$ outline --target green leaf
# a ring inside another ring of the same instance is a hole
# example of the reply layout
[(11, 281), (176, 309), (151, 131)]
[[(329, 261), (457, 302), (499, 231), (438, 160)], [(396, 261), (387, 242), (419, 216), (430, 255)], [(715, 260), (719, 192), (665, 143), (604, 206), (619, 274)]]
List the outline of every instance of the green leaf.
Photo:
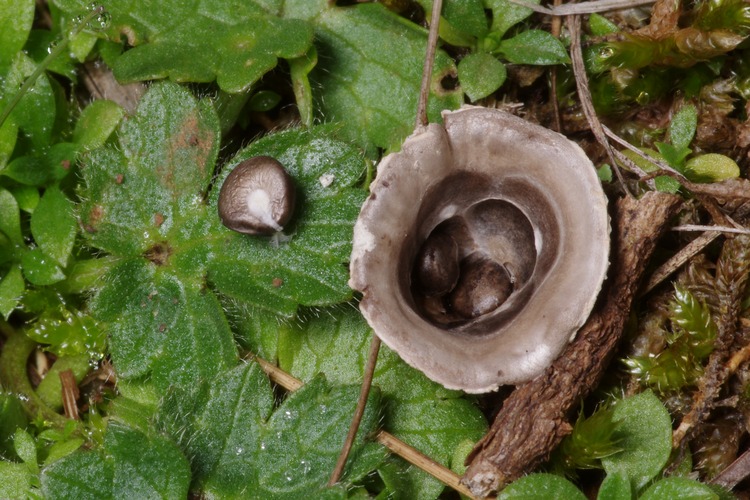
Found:
[[(403, 139), (413, 131), (427, 38), (425, 30), (403, 19), (380, 4), (369, 3), (347, 8), (328, 6), (324, 3), (314, 19), (316, 44), (319, 56), (318, 64), (310, 75), (319, 115), (326, 120), (342, 124), (341, 133), (344, 138), (353, 141), (371, 151), (376, 147), (397, 149)], [(445, 77), (455, 76), (456, 70), (452, 59), (442, 51), (438, 51), (431, 81), (428, 114), (431, 121), (439, 123), (441, 110), (458, 108), (463, 103), (463, 91), (459, 88), (446, 90), (441, 83)], [(307, 10), (308, 6), (294, 4), (287, 9), (290, 16), (315, 15)]]
[(161, 436), (150, 436), (111, 422), (107, 429), (103, 448), (93, 451), (73, 453), (45, 467), (41, 474), (42, 494), (47, 498), (73, 498), (86, 499), (109, 498), (166, 498), (183, 499), (187, 497), (190, 480), (190, 468), (187, 460), (171, 441)]
[(73, 438), (54, 443), (50, 448), (44, 461), (44, 465), (48, 465), (71, 454), (80, 448), (86, 441), (82, 438)]
[[(509, 28), (526, 19), (533, 14), (533, 10), (513, 3), (508, 0), (484, 0), (485, 8), (491, 9), (493, 14), (492, 26), (491, 27), (492, 32), (498, 36), (498, 39), (502, 37)], [(541, 0), (532, 0), (528, 3), (539, 4)]]
[(305, 127), (312, 128), (314, 111), (313, 102), (313, 95), (309, 79), (309, 74), (317, 64), (318, 60), (317, 51), (313, 45), (304, 56), (288, 60), (293, 88), (301, 122)]
[[(17, 429), (25, 428), (28, 424), (28, 420), (24, 411), (21, 401), (17, 395), (4, 392), (0, 392), (0, 457), (9, 458), (14, 456), (14, 448), (13, 437)], [(1, 493), (0, 497), (5, 498)], [(0, 477), (4, 477), (1, 473)]]
[[(451, 28), (463, 34), (479, 38), (485, 35), (488, 30), (488, 22), (485, 14), (482, 0), (449, 0), (444, 2), (441, 17), (443, 18), (440, 29), (443, 30), (442, 22), (446, 22), (450, 24)], [(431, 16), (433, 0), (418, 0), (418, 3), (424, 8), (428, 20)]]
[[(313, 30), (308, 23), (300, 20), (278, 18), (283, 9), (283, 3), (258, 0), (236, 3), (214, 0), (195, 5), (191, 3), (172, 2), (160, 3), (157, 9), (147, 0), (131, 0), (126, 2), (107, 2), (106, 7), (111, 19), (108, 26), (102, 33), (112, 41), (119, 42), (122, 34), (127, 34), (128, 42), (135, 47), (123, 53), (116, 61), (113, 69), (117, 79), (124, 82), (168, 78), (178, 81), (207, 82), (215, 80), (222, 89), (228, 92), (243, 92), (270, 70), (276, 66), (279, 58), (289, 59), (303, 55), (312, 44)], [(56, 4), (69, 13), (75, 15), (81, 12), (85, 3), (77, 0), (57, 0)]]
[[(670, 193), (676, 193), (681, 187), (678, 181), (668, 176), (659, 176), (655, 178), (655, 186), (658, 191)], [(632, 161), (647, 173), (655, 171), (659, 169), (657, 165), (643, 158), (631, 150), (624, 150), (620, 152)], [(648, 148), (643, 148), (642, 151), (655, 159), (667, 162), (663, 155), (659, 152)]]
[(32, 436), (27, 432), (26, 430), (18, 428), (14, 434), (14, 446), (16, 453), (20, 459), (24, 462), (31, 472), (38, 473), (37, 453), (36, 444)]
[(589, 26), (593, 36), (603, 36), (620, 31), (617, 25), (605, 17), (595, 13), (589, 15)]
[(486, 53), (481, 52), (468, 55), (460, 61), (457, 68), (459, 80), (465, 92), (469, 97), (472, 102), (487, 96), (497, 90), (504, 82), (507, 75), (505, 66), (493, 56)]
[(18, 127), (13, 120), (6, 120), (0, 127), (0, 173), (7, 164), (12, 154), (15, 147), (18, 133)]
[(0, 171), (0, 175), (4, 175), (22, 184), (33, 186), (41, 186), (50, 184), (65, 178), (76, 160), (79, 148), (78, 144), (63, 142), (59, 142), (37, 154), (33, 154), (19, 157), (10, 162), (6, 168)]
[(11, 243), (19, 246), (24, 244), (23, 237), (21, 232), (19, 208), (18, 204), (12, 194), (7, 190), (0, 188), (0, 229), (9, 239)]
[(509, 61), (516, 64), (547, 65), (564, 64), (570, 62), (566, 49), (560, 40), (552, 35), (548, 32), (540, 30), (526, 30), (511, 38), (501, 41), (497, 50)]
[(32, 216), (30, 223), (32, 235), (44, 254), (55, 260), (60, 266), (65, 267), (68, 262), (76, 235), (77, 225), (72, 204), (57, 186), (47, 188)]
[(200, 282), (182, 280), (171, 270), (157, 268), (145, 259), (129, 259), (112, 269), (105, 277), (105, 284), (91, 302), (92, 311), (109, 329), (111, 354), (119, 375), (125, 378), (141, 376), (151, 371), (154, 384), (163, 391), (168, 385), (189, 386), (214, 375), (235, 361), (236, 353), (231, 334), (220, 304), (212, 293), (205, 290)]
[(740, 176), (740, 169), (736, 162), (730, 158), (724, 155), (712, 153), (708, 153), (694, 157), (687, 161), (684, 168), (685, 174), (690, 180), (697, 182), (716, 182), (724, 180), (736, 178)]
[(20, 267), (14, 264), (0, 281), (0, 315), (7, 320), (11, 313), (16, 307), (21, 296), (25, 289), (25, 282)]
[(695, 500), (719, 500), (720, 496), (708, 486), (696, 481), (685, 478), (677, 477), (668, 477), (656, 482), (647, 489), (639, 498), (639, 500), (667, 500), (677, 498)]
[(609, 473), (603, 480), (597, 495), (597, 500), (632, 500), (633, 496), (631, 484), (628, 477), (619, 473)]
[(65, 275), (59, 267), (51, 258), (47, 256), (38, 248), (33, 248), (28, 251), (24, 252), (21, 259), (24, 277), (31, 283), (35, 285), (48, 285), (56, 283), (65, 279)]
[(488, 30), (488, 21), (484, 11), (483, 0), (450, 0), (444, 3), (442, 15), (455, 29), (478, 38), (484, 36)]
[(559, 476), (543, 473), (537, 473), (520, 478), (509, 485), (498, 494), (498, 500), (540, 500), (549, 499), (584, 500), (586, 497), (573, 483)]
[[(49, 145), (56, 114), (55, 111), (56, 105), (50, 81), (46, 75), (40, 75), (35, 83), (21, 99), (8, 118), (25, 132), (33, 147), (40, 150)], [(0, 101), (0, 110), (4, 108), (15, 95), (28, 76), (36, 70), (36, 65), (24, 52), (20, 52), (13, 58), (3, 86), (3, 97)]]
[[(49, 351), (60, 357), (65, 357), (86, 354), (85, 359), (100, 359), (104, 354), (106, 341), (105, 334), (97, 323), (88, 313), (76, 308), (74, 303), (69, 302), (58, 290), (32, 289), (23, 298), (22, 305), (25, 312), (33, 315), (33, 319), (29, 321), (28, 326), (25, 330), (25, 335), (31, 339), (41, 344), (45, 344), (45, 350)], [(104, 263), (104, 259), (96, 259), (88, 262)], [(71, 280), (69, 276), (64, 284), (70, 284)]]
[(603, 458), (602, 463), (608, 474), (623, 474), (630, 479), (634, 491), (638, 491), (660, 472), (669, 459), (671, 450), (672, 434), (671, 419), (662, 402), (649, 390), (618, 402), (614, 409), (614, 417), (618, 426), (616, 433), (621, 439), (618, 444), (624, 450), (619, 453)]
[(29, 34), (34, 19), (35, 3), (33, 0), (0, 0), (0, 75), (3, 75), (8, 68), (12, 59), (23, 47)]
[[(384, 428), (437, 461), (448, 466), (457, 445), (466, 440), (477, 441), (486, 430), (486, 423), (481, 413), (469, 400), (462, 398), (460, 392), (447, 390), (407, 365), (386, 347), (382, 347), (373, 383), (381, 389), (386, 403), (383, 424)], [(308, 381), (318, 373), (322, 373), (335, 384), (360, 383), (372, 332), (360, 314), (354, 308), (344, 307), (306, 317), (303, 322), (281, 325), (279, 343), (279, 366), (300, 378)], [(422, 472), (399, 462), (397, 468), (380, 468), (380, 475), (391, 477), (395, 481), (408, 483), (423, 496), (438, 495), (444, 486)]]
[(136, 114), (121, 125), (118, 135), (119, 147), (109, 146), (92, 151), (84, 161), (82, 172), (86, 183), (85, 200), (81, 207), (81, 218), (92, 245), (120, 256), (139, 256), (178, 233), (189, 229), (183, 226), (188, 222), (197, 219), (205, 224), (205, 208), (200, 202), (212, 175), (219, 147), (218, 120), (208, 100), (196, 101), (188, 91), (174, 84), (163, 83), (154, 85), (142, 98)]
[(688, 148), (678, 148), (671, 144), (660, 142), (654, 142), (661, 155), (668, 164), (682, 173), (685, 160), (692, 151)]
[(686, 150), (694, 138), (697, 127), (697, 109), (692, 105), (684, 105), (678, 112), (673, 115), (669, 128), (669, 137), (672, 145), (678, 150)]
[[(292, 394), (274, 412), (274, 396), (267, 377), (256, 363), (244, 363), (239, 366), (221, 374), (214, 380), (199, 387), (190, 396), (177, 391), (167, 398), (161, 410), (162, 420), (171, 431), (181, 436), (181, 441), (192, 461), (195, 478), (203, 495), (216, 498), (237, 498), (250, 491), (258, 498), (299, 498), (303, 496), (319, 497), (331, 473), (346, 434), (359, 392), (357, 386), (333, 387), (320, 376)], [(370, 397), (352, 455), (367, 463), (384, 458), (381, 453), (371, 454), (372, 445), (363, 445), (363, 438), (373, 430), (378, 420), (379, 395), (375, 390)], [(356, 461), (349, 466), (350, 477), (357, 468)]]
[(33, 475), (26, 466), (22, 464), (3, 461), (0, 461), (0, 489), (0, 498), (26, 498), (31, 488)]
[(16, 185), (11, 188), (11, 191), (17, 202), (20, 209), (28, 213), (32, 213), (38, 204), (41, 197), (39, 191), (39, 189), (33, 186), (21, 185)]
[[(254, 156), (265, 155), (273, 157), (282, 163), (295, 181), (298, 192), (297, 198), (305, 200), (285, 230), (292, 235), (291, 240), (276, 247), (266, 239), (250, 237), (229, 231), (222, 227), (216, 230), (216, 238), (211, 240), (212, 258), (208, 265), (208, 280), (223, 294), (288, 317), (294, 314), (299, 304), (310, 306), (324, 306), (348, 300), (352, 293), (347, 284), (348, 276), (346, 267), (351, 251), (351, 236), (353, 226), (367, 193), (355, 187), (366, 168), (360, 152), (345, 143), (330, 138), (335, 129), (330, 126), (309, 130), (290, 130), (261, 139), (240, 152), (224, 169), (217, 179), (217, 185), (221, 184), (233, 167), (243, 160)], [(215, 210), (219, 190), (211, 192), (210, 207)]]
[(73, 141), (84, 149), (93, 149), (104, 145), (106, 141), (115, 130), (125, 113), (124, 109), (120, 107), (117, 103), (107, 100), (95, 100), (83, 109), (75, 127), (73, 134)]
[[(34, 60), (36, 64), (41, 64), (53, 49), (56, 44), (60, 42), (59, 35), (48, 30), (40, 30), (36, 29), (31, 31), (29, 38), (23, 51), (30, 56)], [(74, 82), (78, 81), (73, 59), (68, 55), (64, 53), (48, 62), (47, 71), (53, 72), (63, 76)]]
[(269, 111), (278, 105), (281, 100), (281, 96), (276, 92), (268, 90), (261, 90), (254, 94), (249, 100), (248, 105), (251, 110), (257, 112), (265, 112)]

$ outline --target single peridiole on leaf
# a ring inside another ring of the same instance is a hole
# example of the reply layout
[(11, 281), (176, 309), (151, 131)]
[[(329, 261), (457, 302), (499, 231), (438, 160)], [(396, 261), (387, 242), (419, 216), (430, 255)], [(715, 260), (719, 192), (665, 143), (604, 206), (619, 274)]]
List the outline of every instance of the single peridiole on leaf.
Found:
[(530, 380), (550, 365), (586, 320), (596, 300), (608, 266), (609, 244), (609, 221), (606, 199), (592, 163), (577, 145), (561, 135), (497, 109), (466, 107), (454, 112), (443, 112), (444, 123), (420, 127), (404, 142), (401, 151), (383, 159), (354, 229), (350, 286), (362, 292), (361, 311), (378, 336), (410, 364), (447, 388), (479, 393)]
[(281, 231), (293, 214), (295, 203), (295, 190), (293, 181), (280, 162), (268, 156), (258, 156), (245, 160), (237, 165), (226, 178), (219, 193), (218, 210), (221, 221), (228, 228), (241, 233), (252, 235), (272, 235)]

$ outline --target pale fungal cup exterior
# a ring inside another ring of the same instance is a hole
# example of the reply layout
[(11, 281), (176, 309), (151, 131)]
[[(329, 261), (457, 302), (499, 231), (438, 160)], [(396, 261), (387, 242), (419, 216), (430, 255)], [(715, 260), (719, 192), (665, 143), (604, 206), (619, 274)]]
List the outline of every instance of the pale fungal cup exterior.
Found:
[[(592, 163), (576, 144), (559, 134), (496, 109), (466, 107), (454, 112), (443, 112), (444, 125), (431, 124), (415, 132), (404, 143), (401, 151), (383, 159), (354, 229), (350, 287), (363, 293), (360, 309), (376, 334), (408, 363), (446, 387), (474, 393), (493, 391), (501, 385), (522, 383), (540, 374), (559, 354), (587, 318), (595, 302), (608, 267), (609, 245), (609, 221), (606, 199)], [(432, 267), (449, 270), (436, 276), (437, 286), (424, 273)], [(453, 279), (454, 267), (459, 266), (461, 277)], [(459, 246), (457, 258), (453, 249), (453, 241)]]

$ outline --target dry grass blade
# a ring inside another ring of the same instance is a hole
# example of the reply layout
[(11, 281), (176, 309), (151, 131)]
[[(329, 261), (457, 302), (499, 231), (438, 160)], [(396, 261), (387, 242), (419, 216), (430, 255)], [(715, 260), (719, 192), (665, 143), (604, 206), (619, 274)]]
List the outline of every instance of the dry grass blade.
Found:
[(76, 382), (75, 377), (72, 370), (68, 369), (59, 373), (59, 377), (61, 382), (62, 398), (63, 405), (65, 416), (70, 419), (79, 420), (79, 415), (77, 401), (80, 395), (79, 389)]
[(705, 247), (721, 235), (721, 233), (715, 232), (703, 234), (685, 246), (680, 251), (654, 271), (640, 294), (644, 295), (652, 290), (670, 275), (676, 271), (686, 263), (693, 257), (703, 251)]
[(527, 2), (522, 0), (508, 0), (512, 3), (526, 7), (536, 12), (556, 16), (564, 16), (579, 15), (610, 11), (626, 9), (653, 4), (657, 0), (594, 0), (586, 1), (574, 4), (554, 5), (553, 7), (545, 7)]

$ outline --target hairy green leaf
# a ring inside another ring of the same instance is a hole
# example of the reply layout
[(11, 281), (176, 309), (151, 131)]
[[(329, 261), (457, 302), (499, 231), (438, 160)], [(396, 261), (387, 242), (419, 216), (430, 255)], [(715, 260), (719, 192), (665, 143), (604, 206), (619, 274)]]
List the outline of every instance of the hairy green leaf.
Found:
[[(161, 410), (161, 421), (172, 432), (181, 436), (181, 441), (192, 461), (198, 486), (204, 495), (225, 498), (243, 496), (249, 493), (258, 498), (297, 498), (312, 494), (316, 499), (322, 494), (343, 442), (358, 395), (358, 387), (334, 387), (320, 376), (289, 396), (278, 408), (274, 409), (274, 396), (267, 377), (256, 363), (244, 363), (189, 393), (176, 392), (168, 397)], [(363, 445), (363, 438), (377, 425), (379, 400), (378, 392), (373, 391), (351, 456), (356, 459), (349, 467), (349, 479), (354, 480), (383, 458), (383, 454), (375, 451), (373, 445)], [(328, 493), (340, 496), (342, 489)]]
[[(287, 16), (309, 18), (315, 25), (315, 38), (319, 57), (317, 67), (309, 74), (318, 110), (325, 120), (342, 123), (341, 135), (371, 150), (375, 147), (398, 148), (401, 141), (413, 131), (426, 45), (426, 31), (400, 17), (379, 4), (366, 4), (345, 8), (329, 5), (324, 1), (299, 0), (288, 3)], [(431, 121), (440, 121), (440, 110), (458, 108), (462, 102), (463, 91), (459, 88), (446, 90), (441, 83), (445, 77), (456, 77), (455, 63), (443, 52), (438, 50), (431, 83), (428, 114)]]
[(678, 477), (667, 477), (651, 485), (639, 498), (641, 500), (665, 500), (675, 498), (709, 500), (719, 500), (720, 496), (708, 486), (694, 480)]
[(3, 75), (8, 68), (12, 59), (23, 47), (28, 37), (34, 18), (35, 2), (32, 0), (2, 0), (0, 3), (0, 75)]
[(599, 489), (597, 500), (632, 500), (633, 496), (631, 483), (628, 477), (621, 473), (613, 472), (606, 475)]
[[(502, 37), (509, 28), (526, 19), (533, 14), (533, 10), (511, 2), (508, 0), (484, 0), (485, 8), (491, 9), (493, 14), (491, 31), (499, 37)], [(541, 0), (532, 0), (528, 3), (539, 4)]]
[(63, 267), (67, 265), (73, 246), (77, 230), (77, 223), (73, 211), (73, 205), (57, 186), (52, 186), (46, 189), (31, 218), (31, 232), (36, 242), (44, 254), (50, 257), (58, 264)]
[[(487, 428), (484, 418), (471, 401), (461, 397), (461, 392), (446, 390), (400, 360), (392, 351), (383, 346), (379, 359), (374, 382), (382, 391), (386, 403), (383, 427), (437, 461), (449, 466), (456, 445), (467, 439), (477, 441)], [(334, 383), (360, 383), (372, 332), (356, 309), (347, 308), (310, 315), (302, 324), (282, 325), (279, 343), (279, 365), (302, 380), (308, 380), (318, 373), (322, 373)], [(395, 470), (387, 468), (380, 470), (381, 475), (395, 476), (398, 481), (412, 483), (421, 496), (438, 495), (444, 486), (420, 471), (400, 463)]]
[(584, 500), (586, 497), (573, 483), (559, 476), (543, 473), (536, 473), (520, 478), (509, 485), (498, 494), (498, 500), (552, 499), (551, 498), (571, 500)]
[(669, 137), (672, 145), (679, 150), (688, 148), (695, 135), (697, 124), (697, 109), (691, 105), (685, 105), (673, 116), (669, 128)]
[(26, 465), (34, 473), (38, 472), (37, 453), (36, 443), (31, 435), (26, 430), (18, 428), (16, 431), (13, 438), (15, 451), (18, 456)]
[(82, 112), (76, 124), (73, 134), (73, 141), (85, 149), (93, 149), (104, 145), (106, 141), (115, 130), (126, 112), (117, 103), (107, 100), (95, 100), (88, 105)]
[(82, 168), (85, 186), (79, 211), (89, 244), (120, 257), (105, 276), (91, 303), (91, 311), (109, 330), (112, 356), (119, 373), (126, 378), (145, 375), (151, 371), (156, 385), (163, 390), (170, 384), (187, 386), (214, 375), (232, 364), (236, 354), (229, 325), (214, 291), (289, 317), (295, 314), (298, 305), (326, 305), (350, 299), (346, 264), (351, 250), (351, 230), (366, 192), (355, 187), (366, 167), (359, 151), (330, 137), (335, 129), (291, 130), (269, 136), (243, 149), (214, 180), (219, 187), (232, 168), (245, 159), (257, 155), (271, 155), (287, 167), (298, 191), (298, 206), (282, 240), (243, 235), (222, 227), (217, 213), (218, 186), (205, 196), (213, 174), (219, 139), (218, 120), (208, 100), (197, 101), (185, 89), (167, 82), (152, 86), (133, 117), (123, 123), (118, 133), (119, 147), (108, 145), (89, 153)]
[(616, 433), (620, 438), (619, 445), (623, 449), (619, 453), (602, 458), (602, 463), (608, 474), (623, 474), (630, 479), (634, 492), (639, 490), (658, 474), (667, 462), (671, 453), (672, 433), (671, 419), (662, 402), (649, 390), (618, 402), (614, 409), (614, 417), (618, 427)]
[(54, 499), (59, 498), (96, 499), (103, 498), (164, 498), (183, 499), (187, 497), (190, 478), (190, 468), (187, 460), (173, 442), (161, 436), (149, 436), (119, 424), (111, 423), (107, 429), (103, 448), (94, 451), (76, 452), (61, 459), (44, 468), (41, 474), (42, 492), (46, 498)]
[(11, 462), (0, 461), (0, 490), (0, 498), (26, 498), (31, 488), (32, 481), (33, 477), (31, 471), (23, 464)]
[[(133, 47), (116, 60), (113, 71), (121, 82), (167, 78), (177, 81), (206, 82), (215, 80), (222, 89), (228, 92), (241, 92), (248, 89), (267, 72), (276, 66), (279, 58), (289, 59), (303, 55), (311, 46), (313, 34), (312, 27), (304, 21), (277, 17), (283, 12), (283, 2), (256, 0), (237, 3), (214, 0), (198, 3), (170, 2), (160, 3), (156, 9), (151, 2), (143, 0), (131, 0), (124, 2), (107, 1), (104, 5), (111, 19), (102, 33), (112, 41), (119, 42), (123, 34)], [(74, 15), (84, 12), (88, 2), (79, 0), (56, 0), (56, 4), (65, 11)]]
[(564, 64), (570, 62), (566, 49), (560, 40), (548, 32), (541, 30), (526, 30), (511, 38), (501, 41), (497, 50), (509, 61), (516, 64), (547, 65)]
[(687, 161), (685, 168), (685, 175), (692, 180), (698, 182), (716, 182), (728, 179), (736, 178), (740, 176), (740, 171), (739, 167), (735, 161), (725, 155), (713, 153), (709, 153), (694, 157)]
[(463, 89), (469, 97), (472, 102), (487, 96), (497, 90), (505, 81), (507, 74), (505, 66), (493, 56), (487, 53), (477, 52), (479, 53), (469, 54), (458, 63), (458, 77)]

